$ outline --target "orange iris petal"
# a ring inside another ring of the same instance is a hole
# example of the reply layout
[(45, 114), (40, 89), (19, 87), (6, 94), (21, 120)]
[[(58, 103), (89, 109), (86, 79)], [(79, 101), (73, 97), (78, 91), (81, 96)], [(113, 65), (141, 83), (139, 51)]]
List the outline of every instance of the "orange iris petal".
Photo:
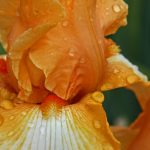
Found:
[(8, 73), (7, 67), (7, 63), (6, 60), (2, 59), (0, 59), (0, 72), (5, 74)]

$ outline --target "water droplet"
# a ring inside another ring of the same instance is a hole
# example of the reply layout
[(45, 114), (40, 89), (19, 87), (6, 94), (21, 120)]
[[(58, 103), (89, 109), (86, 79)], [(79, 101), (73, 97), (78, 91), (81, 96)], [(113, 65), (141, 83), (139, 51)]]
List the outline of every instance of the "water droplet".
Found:
[(79, 18), (78, 16), (78, 20), (81, 21), (82, 19), (81, 15)]
[(14, 118), (14, 116), (10, 116), (10, 120), (13, 120)]
[(69, 0), (66, 2), (67, 4), (68, 7), (72, 2), (72, 0)]
[(8, 110), (13, 108), (14, 106), (12, 102), (13, 101), (7, 100), (3, 100), (0, 102), (0, 106), (5, 109)]
[(67, 38), (65, 36), (64, 40), (67, 41)]
[(69, 51), (69, 56), (73, 57), (75, 54), (75, 49), (74, 48), (70, 48)]
[(68, 25), (68, 21), (63, 21), (62, 24), (63, 27), (67, 27)]
[(122, 76), (118, 75), (118, 78), (121, 79), (122, 79)]
[(35, 125), (31, 122), (29, 122), (27, 126), (30, 128), (33, 128), (34, 126)]
[(8, 133), (8, 136), (11, 136), (15, 133), (12, 131)]
[(64, 124), (66, 122), (66, 118), (64, 117), (63, 116), (61, 120)]
[(101, 128), (101, 125), (99, 120), (94, 120), (93, 123), (95, 128), (97, 129)]
[(101, 3), (105, 3), (107, 1), (105, 0), (101, 0)]
[(98, 42), (101, 46), (102, 42), (101, 39), (100, 41), (99, 39)]
[(107, 10), (105, 14), (108, 15), (109, 15), (109, 12)]
[(118, 69), (114, 69), (114, 73), (116, 74), (120, 72), (119, 71)]
[(40, 129), (40, 132), (43, 136), (45, 133), (45, 127), (43, 125)]
[(1, 10), (0, 9), (0, 14), (5, 14), (5, 12)]
[(102, 102), (104, 101), (104, 97), (103, 93), (102, 93), (98, 91), (97, 91), (92, 94), (92, 98), (97, 102), (103, 103)]
[(62, 13), (58, 16), (62, 18), (63, 17), (64, 17), (63, 13)]
[(13, 54), (10, 52), (8, 52), (8, 56), (11, 56)]
[(15, 106), (16, 105), (23, 104), (24, 102), (16, 98), (14, 101)]
[(115, 13), (119, 13), (121, 10), (120, 6), (118, 4), (114, 4), (116, 5), (113, 5), (113, 10)]
[(81, 64), (84, 64), (85, 62), (85, 58), (81, 58), (80, 61)]
[(90, 20), (92, 22), (95, 20), (91, 17)]
[(99, 6), (100, 5), (96, 4), (96, 8), (99, 8)]
[(3, 124), (4, 120), (4, 119), (0, 114), (0, 126)]
[(52, 56), (55, 54), (52, 52), (49, 54)]
[(23, 111), (21, 114), (23, 115), (21, 116), (26, 116), (27, 112)]
[(16, 98), (16, 94), (15, 93), (11, 93), (8, 95), (10, 95), (9, 99), (12, 100), (14, 100)]
[(113, 85), (110, 83), (104, 83), (106, 84), (102, 85), (101, 89), (102, 91), (107, 90), (109, 90), (113, 88)]
[(16, 15), (16, 16), (20, 16), (20, 14), (17, 10)]
[(131, 75), (127, 77), (127, 81), (130, 85), (131, 84), (135, 83), (138, 79), (138, 77), (134, 75)]
[(18, 106), (24, 103), (24, 102), (16, 99), (15, 98), (13, 102), (14, 106)]
[(119, 126), (127, 126), (129, 122), (128, 118), (124, 116), (120, 116), (114, 120), (113, 124)]

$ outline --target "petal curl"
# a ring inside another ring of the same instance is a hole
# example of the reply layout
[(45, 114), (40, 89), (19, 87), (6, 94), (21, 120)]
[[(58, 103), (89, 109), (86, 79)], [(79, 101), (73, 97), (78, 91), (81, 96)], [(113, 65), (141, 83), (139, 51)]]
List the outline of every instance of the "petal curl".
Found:
[(127, 129), (124, 130), (120, 129), (114, 130), (114, 133), (116, 137), (122, 144), (123, 149), (136, 150), (136, 149), (141, 150), (144, 148), (145, 150), (149, 150), (149, 140), (150, 136), (149, 132), (150, 124), (150, 120), (149, 116), (150, 110), (149, 112), (150, 104), (150, 83), (145, 75), (141, 73), (135, 65), (133, 65), (126, 59), (122, 56), (118, 54), (118, 55), (113, 56), (108, 58), (108, 65), (106, 70), (106, 74), (104, 79), (104, 83), (101, 89), (105, 91), (106, 90), (108, 90), (116, 88), (125, 87), (131, 90), (135, 93), (140, 104), (143, 110), (143, 111), (136, 121)]
[(138, 129), (133, 129), (129, 128), (125, 127), (127, 128), (123, 127), (112, 127), (111, 129), (114, 135), (121, 143), (121, 150), (128, 150), (129, 146), (133, 141), (137, 135), (138, 135), (139, 131)]
[(150, 134), (149, 130), (150, 126), (150, 119), (149, 115), (150, 111), (150, 102), (148, 102), (144, 109), (144, 110), (139, 116), (136, 120), (130, 127), (123, 130), (119, 128), (120, 129), (113, 129), (114, 136), (121, 142), (122, 148), (122, 149), (133, 150), (149, 150), (150, 146), (149, 145)]
[(125, 57), (120, 54), (117, 54), (117, 55), (110, 57), (107, 60), (108, 64), (106, 68), (105, 75), (103, 82), (103, 85), (101, 86), (101, 90), (104, 91), (113, 89), (123, 87), (128, 87), (133, 84), (141, 82), (145, 82), (147, 81), (147, 77), (138, 70), (138, 67), (130, 63)]
[(128, 7), (126, 3), (122, 0), (97, 0), (96, 9), (97, 9), (97, 13), (99, 17), (99, 21), (103, 22), (102, 23), (102, 26), (104, 30), (104, 34), (107, 35), (112, 34), (116, 32), (120, 26), (125, 26), (127, 24), (126, 17), (128, 13)]
[(136, 83), (128, 87), (130, 89), (135, 93), (138, 99), (140, 104), (144, 111), (144, 109), (145, 109), (147, 104), (150, 100), (150, 82), (139, 82), (141, 83)]

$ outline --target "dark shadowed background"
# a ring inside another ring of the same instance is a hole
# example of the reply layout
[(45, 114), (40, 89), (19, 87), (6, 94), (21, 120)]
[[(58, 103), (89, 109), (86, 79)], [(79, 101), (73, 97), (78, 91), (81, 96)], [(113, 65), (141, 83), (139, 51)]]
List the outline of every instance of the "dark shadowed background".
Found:
[[(150, 79), (150, 0), (126, 0), (129, 6), (128, 24), (129, 25), (125, 27), (120, 29), (113, 37), (114, 41), (116, 41), (118, 45), (120, 45), (123, 54), (133, 63), (139, 66), (140, 70), (146, 74), (147, 74)], [(109, 122), (112, 124), (128, 125), (129, 124), (135, 119), (140, 112), (141, 111), (135, 96), (132, 92), (124, 89), (117, 89), (119, 90), (114, 90), (110, 92), (105, 93), (106, 97), (106, 99), (104, 103), (105, 108), (107, 112)]]
[[(141, 71), (145, 72), (150, 78), (150, 0), (126, 0), (126, 1), (129, 5), (128, 26), (124, 28), (121, 28), (113, 37), (114, 41), (116, 41), (118, 45), (120, 45), (123, 54), (133, 63), (138, 65)], [(133, 93), (127, 90), (123, 89), (118, 89), (110, 92), (106, 92), (105, 94), (106, 98), (104, 104), (105, 109), (107, 113), (109, 122), (112, 124), (128, 125), (129, 124), (135, 119), (140, 112), (141, 111), (135, 96)], [(4, 51), (1, 46), (0, 49), (0, 54), (4, 53)]]

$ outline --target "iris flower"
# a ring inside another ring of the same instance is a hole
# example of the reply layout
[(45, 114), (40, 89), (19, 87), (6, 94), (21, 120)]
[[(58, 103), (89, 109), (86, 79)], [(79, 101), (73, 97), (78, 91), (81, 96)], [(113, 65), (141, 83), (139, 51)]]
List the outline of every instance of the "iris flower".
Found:
[[(107, 35), (114, 34), (120, 26), (126, 25), (126, 17), (128, 13), (128, 6), (121, 0), (0, 0), (0, 41), (6, 50), (6, 56), (2, 56), (0, 60), (0, 150), (10, 149), (13, 150), (92, 150), (118, 150), (122, 148), (137, 149), (142, 148), (143, 144), (148, 150), (148, 141), (150, 134), (147, 132), (150, 126), (148, 113), (150, 94), (150, 83), (147, 81), (147, 77), (140, 72), (137, 67), (128, 61), (124, 56), (120, 54), (120, 48), (110, 39), (106, 38)], [(135, 92), (143, 109), (143, 113), (136, 123), (127, 129), (114, 128), (110, 128), (102, 104), (104, 97), (103, 92), (121, 87), (129, 88)]]

